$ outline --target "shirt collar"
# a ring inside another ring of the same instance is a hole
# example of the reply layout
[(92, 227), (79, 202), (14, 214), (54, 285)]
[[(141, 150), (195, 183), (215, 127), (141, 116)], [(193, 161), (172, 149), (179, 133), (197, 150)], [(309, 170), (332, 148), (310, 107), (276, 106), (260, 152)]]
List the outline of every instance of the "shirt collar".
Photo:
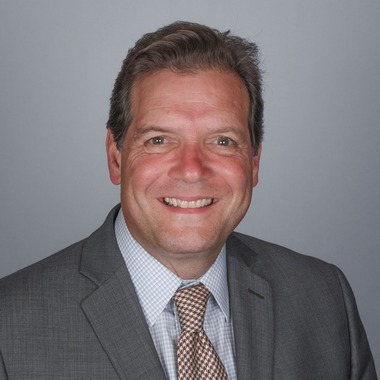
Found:
[[(183, 281), (146, 251), (141, 246), (133, 237), (126, 226), (121, 210), (120, 210), (115, 221), (115, 231), (117, 242), (130, 274), (145, 317), (150, 327), (154, 324), (178, 288), (184, 285)], [(216, 260), (206, 273), (194, 282), (198, 283), (202, 283), (209, 289), (228, 322), (230, 317), (226, 259), (226, 250), (224, 245)]]

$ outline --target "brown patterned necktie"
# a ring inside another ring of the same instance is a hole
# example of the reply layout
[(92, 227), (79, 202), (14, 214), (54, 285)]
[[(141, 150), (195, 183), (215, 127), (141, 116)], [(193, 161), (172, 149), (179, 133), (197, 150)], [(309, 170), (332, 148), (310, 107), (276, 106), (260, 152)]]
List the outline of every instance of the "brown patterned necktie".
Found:
[(177, 350), (178, 368), (178, 380), (227, 380), (227, 375), (224, 367), (210, 341), (204, 331), (203, 326), (204, 317), (207, 301), (210, 295), (209, 290), (203, 285), (199, 285), (192, 287), (183, 289), (176, 292), (173, 298), (175, 302), (177, 309), (181, 326), (181, 334), (179, 338)]

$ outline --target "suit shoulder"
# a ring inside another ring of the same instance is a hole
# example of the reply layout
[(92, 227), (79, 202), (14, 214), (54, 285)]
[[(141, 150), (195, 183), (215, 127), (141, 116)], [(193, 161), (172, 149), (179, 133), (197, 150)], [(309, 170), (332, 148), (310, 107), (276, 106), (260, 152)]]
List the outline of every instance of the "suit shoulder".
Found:
[(320, 259), (298, 253), (284, 247), (239, 233), (234, 233), (230, 238), (230, 247), (227, 251), (234, 268), (245, 267), (252, 275), (252, 279), (256, 275), (267, 282), (272, 289), (278, 303), (284, 300), (290, 303), (294, 302), (294, 307), (300, 302), (307, 299), (312, 300), (318, 304), (325, 303), (331, 306), (339, 304), (340, 311), (345, 311), (344, 293), (348, 294), (350, 299), (354, 299), (348, 283), (340, 269), (335, 266)]
[(108, 214), (102, 226), (101, 226), (87, 237), (51, 255), (35, 263), (20, 270), (1, 279), (0, 280), (0, 288), (7, 284), (12, 284), (20, 282), (21, 280), (40, 276), (47, 276), (50, 274), (54, 276), (67, 274), (65, 270), (70, 268), (70, 270), (77, 268), (79, 269), (81, 259), (81, 255), (85, 245), (89, 245), (94, 249), (100, 250), (103, 249), (108, 240), (115, 240), (113, 227), (116, 216), (120, 208), (120, 204), (118, 204)]
[(336, 283), (341, 272), (336, 266), (314, 257), (296, 252), (288, 248), (240, 233), (234, 232), (229, 239), (230, 247), (239, 247), (235, 249), (232, 248), (230, 253), (244, 260), (247, 265), (264, 277), (270, 280), (282, 278), (288, 282), (301, 283), (306, 283), (313, 279), (317, 281), (322, 279), (326, 280), (328, 278)]
[(292, 250), (286, 247), (273, 243), (256, 238), (242, 233), (235, 232), (231, 235), (230, 239), (239, 241), (246, 246), (252, 250), (252, 254), (256, 254), (263, 258), (266, 257), (269, 259), (290, 260), (305, 262), (312, 262), (313, 264), (328, 265), (332, 265), (324, 261), (315, 257), (304, 254), (299, 253)]
[(21, 288), (25, 288), (26, 291), (29, 288), (35, 288), (38, 284), (62, 281), (64, 277), (68, 275), (69, 272), (78, 272), (77, 268), (79, 268), (80, 258), (84, 240), (82, 240), (67, 247), (41, 260), (5, 277), (0, 280), (0, 295), (8, 294), (16, 292)]

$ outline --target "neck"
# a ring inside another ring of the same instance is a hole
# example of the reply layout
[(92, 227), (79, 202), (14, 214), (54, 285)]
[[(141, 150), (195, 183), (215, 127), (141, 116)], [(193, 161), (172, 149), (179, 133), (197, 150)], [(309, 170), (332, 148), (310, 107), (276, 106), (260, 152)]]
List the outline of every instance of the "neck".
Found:
[(195, 280), (199, 278), (206, 273), (213, 264), (217, 258), (219, 253), (219, 251), (215, 254), (206, 255), (203, 253), (186, 253), (170, 255), (175, 257), (170, 257), (170, 260), (167, 260), (161, 256), (157, 258), (153, 253), (152, 257), (153, 256), (171, 271), (179, 277), (184, 280)]

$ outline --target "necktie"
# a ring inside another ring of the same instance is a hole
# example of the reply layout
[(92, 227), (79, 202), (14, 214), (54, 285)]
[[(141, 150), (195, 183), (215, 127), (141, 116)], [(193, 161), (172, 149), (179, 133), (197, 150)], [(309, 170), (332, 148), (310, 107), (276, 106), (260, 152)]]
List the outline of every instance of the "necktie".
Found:
[(203, 285), (199, 285), (193, 287), (187, 288), (177, 291), (173, 297), (177, 308), (181, 327), (181, 334), (179, 338), (177, 350), (178, 368), (178, 380), (227, 380), (226, 371), (215, 350), (203, 329), (203, 324), (206, 305), (210, 294), (209, 290)]

